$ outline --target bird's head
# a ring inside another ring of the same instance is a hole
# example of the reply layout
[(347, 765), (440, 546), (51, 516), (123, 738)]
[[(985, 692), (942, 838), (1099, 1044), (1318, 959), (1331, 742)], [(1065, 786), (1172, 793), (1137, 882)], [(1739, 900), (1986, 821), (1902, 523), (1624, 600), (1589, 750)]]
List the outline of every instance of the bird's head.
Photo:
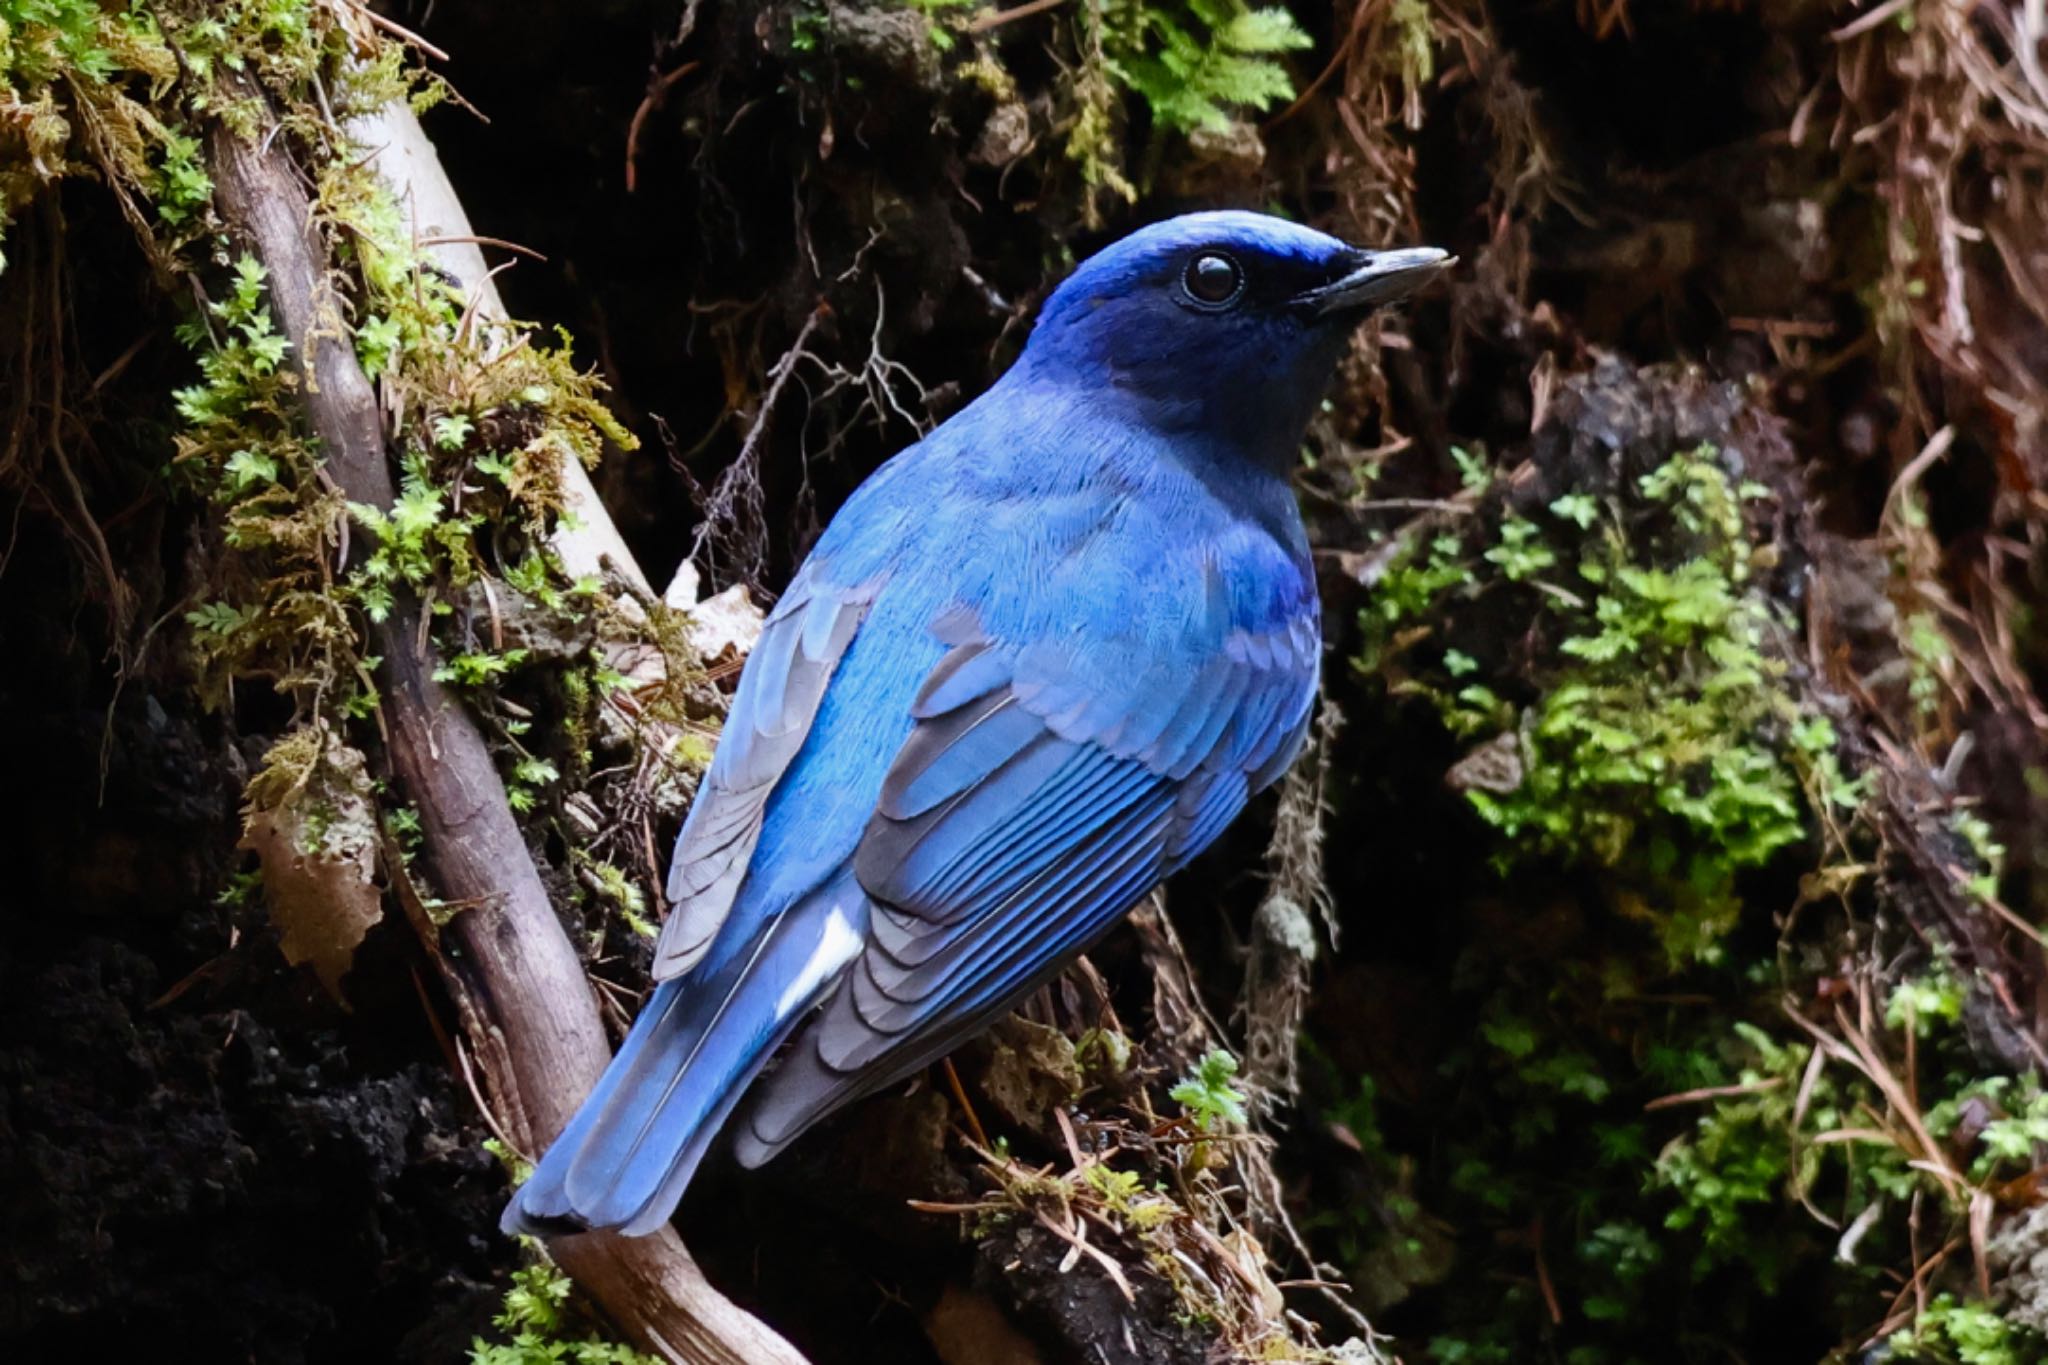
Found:
[(1020, 367), (1038, 383), (1086, 385), (1138, 420), (1165, 433), (1197, 437), (1264, 464), (1276, 466), (1290, 462), (1356, 323), (1373, 309), (1412, 292), (1451, 262), (1445, 252), (1430, 248), (1370, 252), (1286, 220), (1244, 211), (1214, 211), (1178, 217), (1137, 230), (1087, 260), (1053, 292), (1029, 340)]

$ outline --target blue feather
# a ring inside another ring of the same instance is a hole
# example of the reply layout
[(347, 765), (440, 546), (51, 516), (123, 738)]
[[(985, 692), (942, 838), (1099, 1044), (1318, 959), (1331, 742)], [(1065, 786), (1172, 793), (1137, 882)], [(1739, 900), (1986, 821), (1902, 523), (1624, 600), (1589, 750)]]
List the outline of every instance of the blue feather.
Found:
[(714, 973), (661, 983), (647, 1001), (611, 1066), (507, 1209), (503, 1221), (506, 1231), (536, 1233), (554, 1230), (564, 1222), (644, 1233), (665, 1222), (688, 1180), (746, 1087), (844, 961), (805, 991), (803, 975), (833, 933), (856, 939), (866, 931), (867, 904), (848, 876), (825, 888), (760, 932), (752, 945)]

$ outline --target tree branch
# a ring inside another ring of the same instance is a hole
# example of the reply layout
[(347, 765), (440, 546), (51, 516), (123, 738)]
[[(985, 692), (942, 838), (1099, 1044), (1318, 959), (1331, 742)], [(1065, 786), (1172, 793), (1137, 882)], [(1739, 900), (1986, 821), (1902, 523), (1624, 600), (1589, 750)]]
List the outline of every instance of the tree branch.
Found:
[[(405, 211), (425, 255), (461, 283), (478, 315), (489, 320), (504, 320), (508, 316), (465, 211), (427, 135), (408, 105), (399, 101), (348, 125), (349, 135), (371, 153), (375, 167)], [(570, 459), (562, 470), (563, 509), (571, 517), (550, 539), (569, 577), (601, 576), (606, 559), (637, 588), (651, 596), (651, 588), (581, 465)]]
[[(531, 861), (482, 733), (457, 699), (435, 681), (416, 602), (403, 601), (371, 633), (379, 655), (393, 774), (422, 817), (425, 868), (444, 899), (469, 906), (443, 931), (441, 961), (470, 1018), (503, 1125), (518, 1141), (537, 1149), (561, 1129), (603, 1069), (609, 1052), (588, 982)], [(217, 127), (211, 137), (213, 173), (223, 214), (249, 241), (269, 273), (272, 300), (302, 369), (306, 410), (330, 474), (350, 500), (388, 508), (395, 494), (375, 394), (357, 361), (348, 329), (329, 287), (329, 265), (297, 173), (277, 137), (248, 143)], [(672, 1230), (640, 1241), (595, 1233), (554, 1243), (555, 1256), (633, 1338), (673, 1360), (729, 1365), (801, 1365), (802, 1358), (771, 1331), (726, 1300), (706, 1282)]]

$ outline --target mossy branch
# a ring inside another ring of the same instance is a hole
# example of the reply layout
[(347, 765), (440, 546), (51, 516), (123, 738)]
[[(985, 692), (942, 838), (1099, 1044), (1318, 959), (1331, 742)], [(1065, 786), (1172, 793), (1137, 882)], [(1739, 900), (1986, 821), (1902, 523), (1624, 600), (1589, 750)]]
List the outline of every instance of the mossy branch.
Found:
[[(409, 593), (373, 629), (393, 773), (421, 819), (424, 867), (444, 901), (469, 907), (442, 930), (442, 962), (479, 1046), (503, 1126), (518, 1142), (535, 1149), (559, 1131), (602, 1070), (608, 1053), (599, 1016), (580, 962), (553, 910), (521, 836), (484, 737), (460, 702), (434, 678), (435, 660)], [(223, 125), (210, 135), (210, 160), (223, 216), (249, 243), (269, 273), (272, 301), (300, 365), (306, 415), (321, 444), (326, 471), (349, 501), (387, 510), (395, 495), (375, 392), (364, 374), (328, 283), (330, 270), (298, 172), (278, 139), (240, 136)], [(797, 1352), (710, 1287), (672, 1231), (637, 1241), (596, 1234), (557, 1241), (552, 1254), (633, 1337), (674, 1360), (741, 1365), (802, 1361)], [(250, 86), (238, 92), (252, 103), (261, 96)]]
[[(376, 168), (421, 233), (432, 233), (419, 243), (422, 252), (462, 282), (477, 315), (488, 321), (505, 321), (508, 316), (467, 215), (431, 143), (409, 105), (395, 101), (349, 128), (355, 139), (372, 152)], [(601, 502), (587, 472), (576, 460), (561, 461), (563, 517), (550, 538), (566, 579), (600, 575), (607, 560), (629, 584), (644, 593), (651, 591), (643, 572)]]

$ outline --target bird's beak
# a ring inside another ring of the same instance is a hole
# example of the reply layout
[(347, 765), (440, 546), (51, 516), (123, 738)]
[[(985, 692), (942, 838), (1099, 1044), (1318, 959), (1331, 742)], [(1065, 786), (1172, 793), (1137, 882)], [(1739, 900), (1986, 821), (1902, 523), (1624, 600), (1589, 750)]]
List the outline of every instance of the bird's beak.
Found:
[(1410, 295), (1455, 263), (1456, 258), (1437, 248), (1420, 247), (1382, 251), (1357, 250), (1350, 255), (1345, 272), (1331, 281), (1295, 296), (1294, 303), (1316, 318), (1358, 313)]

